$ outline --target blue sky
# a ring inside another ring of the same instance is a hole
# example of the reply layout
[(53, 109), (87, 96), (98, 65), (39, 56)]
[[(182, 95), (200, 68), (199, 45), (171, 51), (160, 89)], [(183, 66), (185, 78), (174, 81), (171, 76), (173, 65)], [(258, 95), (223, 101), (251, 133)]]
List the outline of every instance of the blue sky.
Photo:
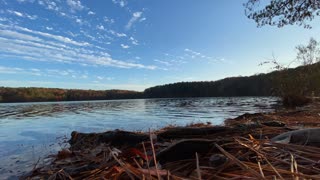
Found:
[(142, 90), (151, 86), (175, 82), (190, 81), (215, 80), (230, 76), (249, 75), (270, 71), (269, 66), (259, 67), (259, 63), (268, 59), (274, 54), (278, 60), (284, 63), (292, 61), (295, 57), (295, 45), (307, 43), (310, 37), (318, 38), (320, 31), (319, 19), (315, 19), (311, 24), (313, 28), (308, 30), (298, 26), (288, 26), (280, 29), (275, 27), (267, 27), (257, 28), (255, 23), (244, 15), (243, 1), (226, 0), (222, 1), (204, 0), (200, 1), (190, 0), (67, 0), (0, 0), (0, 86), (21, 87), (47, 87), (93, 89), (119, 89)]

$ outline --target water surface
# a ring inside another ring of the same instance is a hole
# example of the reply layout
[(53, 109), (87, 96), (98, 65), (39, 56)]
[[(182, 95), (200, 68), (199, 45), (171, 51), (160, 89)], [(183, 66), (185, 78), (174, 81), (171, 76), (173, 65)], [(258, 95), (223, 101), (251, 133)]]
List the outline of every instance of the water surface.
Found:
[(147, 131), (145, 130), (160, 128), (169, 124), (184, 125), (195, 122), (210, 122), (216, 125), (222, 124), (225, 119), (235, 117), (247, 113), (264, 112), (271, 111), (277, 102), (277, 98), (267, 97), (235, 97), (231, 98), (190, 98), (168, 99), (149, 99), (94, 101), (68, 102), (25, 103), (8, 103), (0, 104), (0, 177), (8, 177), (15, 178), (15, 176), (32, 169), (34, 163), (38, 161), (38, 158), (55, 152), (65, 146), (63, 141), (69, 138), (72, 131), (91, 132), (101, 132), (114, 129), (135, 130)]

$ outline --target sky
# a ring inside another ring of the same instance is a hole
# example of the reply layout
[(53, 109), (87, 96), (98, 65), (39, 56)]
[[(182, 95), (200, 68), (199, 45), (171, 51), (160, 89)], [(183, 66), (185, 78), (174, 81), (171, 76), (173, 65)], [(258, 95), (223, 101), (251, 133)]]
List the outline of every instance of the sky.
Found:
[(248, 19), (245, 15), (243, 4), (246, 0), (226, 0), (222, 1), (204, 0), (199, 1), (191, 0), (0, 0), (0, 86), (19, 87), (43, 87), (75, 89), (124, 89), (141, 91), (152, 86), (184, 81), (210, 81), (232, 76), (246, 76), (261, 73), (265, 73), (271, 70), (269, 66), (259, 66), (260, 63), (269, 59), (274, 55), (281, 63), (285, 64), (292, 61), (296, 54), (295, 47), (300, 44), (306, 44), (312, 36), (319, 41), (320, 28), (319, 17), (311, 23), (312, 29), (306, 29), (296, 25), (280, 28), (267, 26), (258, 28), (253, 20)]

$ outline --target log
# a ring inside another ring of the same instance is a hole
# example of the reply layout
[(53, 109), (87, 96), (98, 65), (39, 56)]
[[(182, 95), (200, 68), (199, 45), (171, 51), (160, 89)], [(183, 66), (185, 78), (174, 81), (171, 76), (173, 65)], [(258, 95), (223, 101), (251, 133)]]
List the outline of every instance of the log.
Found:
[(207, 135), (211, 135), (223, 133), (227, 133), (232, 131), (232, 128), (227, 127), (223, 126), (215, 126), (211, 127), (180, 127), (172, 128), (158, 134), (157, 137), (161, 139), (171, 139), (188, 138), (192, 138), (203, 137)]

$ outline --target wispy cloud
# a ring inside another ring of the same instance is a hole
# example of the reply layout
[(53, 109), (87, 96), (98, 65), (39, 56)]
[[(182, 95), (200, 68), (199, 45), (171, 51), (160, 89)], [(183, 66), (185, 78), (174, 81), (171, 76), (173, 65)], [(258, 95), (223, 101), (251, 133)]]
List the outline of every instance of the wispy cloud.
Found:
[[(111, 55), (102, 50), (101, 51), (96, 47), (86, 42), (78, 42), (66, 37), (51, 34), (33, 30), (18, 26), (11, 27), (0, 24), (0, 57), (3, 57), (7, 55), (15, 56), (21, 59), (29, 60), (58, 62), (71, 63), (83, 64), (92, 65), (109, 66), (121, 68), (137, 68), (150, 69), (152, 70), (157, 68), (156, 66), (140, 64), (138, 63), (131, 63), (111, 58)], [(124, 48), (129, 48), (129, 46), (122, 44), (121, 47)]]
[(131, 29), (131, 27), (132, 27), (134, 23), (140, 19), (142, 15), (142, 12), (134, 12), (132, 15), (131, 19), (129, 21), (125, 27), (127, 30)]
[[(89, 74), (83, 71), (74, 70), (70, 69), (44, 69), (32, 68), (28, 68), (12, 67), (0, 66), (0, 74), (15, 74), (26, 75), (35, 76), (50, 77), (61, 78), (86, 79), (90, 77), (90, 75)], [(111, 77), (107, 77), (100, 75), (96, 76), (91, 76), (91, 78), (96, 78), (100, 80), (111, 80), (115, 79)]]
[(115, 79), (112, 77), (99, 76), (95, 77), (99, 80), (108, 80), (109, 81)]
[(125, 37), (128, 36), (124, 33), (120, 33), (116, 32), (113, 30), (109, 30), (108, 32), (113, 35), (119, 37)]
[(12, 10), (8, 10), (6, 11), (10, 14), (12, 14), (19, 17), (31, 19), (29, 20), (35, 20), (39, 17), (38, 16), (34, 15), (29, 15), (29, 14), (16, 11)]
[(204, 53), (197, 52), (193, 50), (186, 48), (184, 51), (186, 52), (185, 56), (190, 57), (193, 59), (198, 58), (196, 59), (201, 59), (212, 60), (215, 58), (202, 54)]
[(166, 66), (170, 66), (173, 64), (166, 61), (155, 59), (154, 61), (164, 65)]
[[(22, 27), (16, 26), (12, 27), (17, 30), (30, 33), (52, 39), (65, 43), (80, 46), (89, 46), (91, 45), (87, 42), (78, 42), (67, 37), (59, 36), (61, 35), (55, 35), (43, 32), (37, 31)], [(3, 24), (2, 27), (4, 27)], [(1, 28), (1, 23), (0, 26)]]
[(25, 80), (21, 81), (17, 80), (0, 80), (0, 84), (4, 86), (15, 87), (41, 87), (56, 88), (85, 89), (98, 89), (96, 90), (115, 89), (133, 90), (142, 91), (149, 87), (154, 86), (154, 84), (129, 84), (131, 83), (123, 84), (117, 84), (103, 83), (99, 83), (97, 80), (96, 83), (89, 83), (85, 82), (81, 83), (73, 82), (66, 82), (46, 81), (31, 81)]

